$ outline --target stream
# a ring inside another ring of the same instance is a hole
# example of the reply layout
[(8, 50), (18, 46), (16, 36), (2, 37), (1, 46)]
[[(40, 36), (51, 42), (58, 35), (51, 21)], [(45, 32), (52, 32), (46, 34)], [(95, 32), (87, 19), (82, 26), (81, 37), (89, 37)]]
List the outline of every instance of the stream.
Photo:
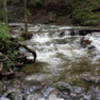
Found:
[[(37, 55), (36, 63), (24, 65), (21, 72), (19, 72), (19, 76), (11, 80), (5, 81), (3, 81), (3, 87), (4, 91), (1, 97), (0, 96), (0, 100), (100, 100), (100, 34), (99, 32), (95, 32), (91, 34), (86, 34), (85, 38), (92, 41), (90, 45), (86, 46), (85, 48), (80, 45), (80, 41), (83, 36), (76, 35), (71, 37), (69, 29), (84, 29), (87, 27), (75, 27), (65, 26), (47, 25), (43, 25), (40, 24), (36, 25), (32, 25), (28, 27), (29, 32), (33, 34), (33, 35), (32, 39), (22, 42), (25, 44), (30, 48), (36, 51)], [(33, 59), (33, 57), (31, 53), (27, 52), (24, 48), (20, 48), (20, 52), (26, 54), (29, 59)], [(17, 34), (14, 34), (13, 37), (19, 36), (17, 35), (21, 33), (21, 29), (22, 28), (18, 27), (12, 31)], [(63, 32), (66, 34), (61, 35), (61, 32)], [(94, 47), (90, 49), (89, 48), (89, 47)]]

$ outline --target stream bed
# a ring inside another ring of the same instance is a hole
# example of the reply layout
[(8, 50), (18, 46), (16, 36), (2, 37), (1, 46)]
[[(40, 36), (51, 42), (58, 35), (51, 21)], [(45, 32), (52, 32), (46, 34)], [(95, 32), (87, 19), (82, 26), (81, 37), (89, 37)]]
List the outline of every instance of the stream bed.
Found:
[[(69, 29), (83, 29), (86, 27), (75, 27), (65, 26), (47, 25), (43, 25), (39, 24), (37, 25), (28, 27), (29, 32), (33, 34), (33, 35), (32, 39), (22, 42), (25, 44), (30, 48), (35, 50), (37, 54), (37, 56), (36, 63), (30, 64), (23, 66), (21, 74), (19, 71), (20, 76), (8, 81), (3, 81), (3, 87), (4, 91), (1, 96), (0, 100), (100, 100), (100, 33), (96, 32), (92, 33), (92, 35), (88, 34), (84, 37), (87, 39), (92, 41), (90, 45), (86, 46), (85, 48), (81, 46), (80, 41), (83, 36), (76, 35), (71, 37)], [(27, 52), (24, 48), (20, 48), (20, 52), (26, 54), (29, 59), (33, 59), (33, 57), (31, 53)], [(12, 36), (16, 36), (21, 33), (21, 31), (20, 27), (13, 30), (16, 34)], [(63, 36), (60, 32), (64, 32)], [(88, 49), (93, 46), (94, 48)]]

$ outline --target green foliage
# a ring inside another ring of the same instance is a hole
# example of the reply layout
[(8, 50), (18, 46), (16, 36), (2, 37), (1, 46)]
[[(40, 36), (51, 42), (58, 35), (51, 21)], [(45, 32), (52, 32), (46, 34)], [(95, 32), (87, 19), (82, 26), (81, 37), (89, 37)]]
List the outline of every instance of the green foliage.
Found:
[(85, 25), (88, 26), (97, 26), (98, 22), (97, 20), (89, 20), (85, 22)]
[(41, 5), (43, 1), (44, 0), (30, 0), (28, 3), (28, 8), (30, 8), (31, 13), (34, 14), (36, 10), (37, 10), (41, 9)]
[(30, 3), (33, 4), (40, 3), (44, 0), (31, 0)]
[(11, 41), (11, 36), (7, 33), (9, 29), (9, 27), (6, 27), (8, 26), (4, 23), (2, 23), (4, 24), (0, 23), (0, 46), (4, 48), (4, 49), (8, 49), (5, 51), (5, 53), (9, 58), (14, 60), (16, 57), (17, 54), (18, 56), (18, 51), (14, 50), (14, 48), (16, 45), (16, 43)]
[(15, 51), (8, 50), (7, 55), (10, 59), (15, 60), (16, 60), (16, 56), (18, 55), (18, 51), (14, 50)]
[(82, 25), (95, 26), (99, 23), (97, 22), (100, 22), (100, 17), (99, 19), (100, 14), (99, 12), (97, 13), (98, 12), (93, 13), (92, 11), (97, 8), (98, 8), (100, 4), (99, 0), (91, 0), (93, 1), (89, 0), (76, 0), (75, 4), (73, 5), (77, 6), (75, 8), (71, 14), (72, 18), (74, 19), (74, 23), (80, 23), (78, 24), (83, 23), (85, 23)]
[(43, 0), (30, 0), (29, 5), (35, 8), (36, 7), (40, 5), (38, 4), (41, 4)]
[(1, 22), (0, 24), (0, 46), (2, 46), (4, 48), (10, 48), (11, 44), (12, 46), (12, 41), (10, 41), (11, 36), (6, 32), (9, 30), (9, 26), (8, 28), (7, 26), (4, 22), (3, 25)]
[(31, 16), (33, 14), (31, 12), (27, 11), (27, 15)]
[[(9, 59), (8, 60), (4, 62), (4, 69), (7, 69), (9, 67), (13, 67), (11, 66), (15, 67), (15, 65), (13, 61), (17, 60), (16, 59), (17, 54), (18, 56), (19, 51), (15, 49), (17, 45), (16, 44), (15, 42), (11, 41), (11, 36), (8, 34), (9, 28), (5, 23), (0, 23), (0, 46), (1, 48), (0, 49), (1, 51), (0, 52), (3, 52), (3, 54), (7, 56)], [(2, 50), (3, 49), (3, 51)]]
[(100, 16), (99, 13), (93, 13), (90, 15), (90, 19), (95, 20), (100, 20)]

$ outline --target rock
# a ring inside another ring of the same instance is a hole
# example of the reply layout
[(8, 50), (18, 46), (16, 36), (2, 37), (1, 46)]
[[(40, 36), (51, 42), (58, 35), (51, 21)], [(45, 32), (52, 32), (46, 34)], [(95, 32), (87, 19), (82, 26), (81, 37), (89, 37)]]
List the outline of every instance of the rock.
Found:
[(51, 92), (56, 90), (56, 88), (51, 85), (47, 85), (49, 86), (45, 86), (42, 90), (43, 95), (46, 99), (48, 97)]
[(88, 47), (89, 50), (94, 50), (95, 48), (95, 46), (93, 45), (89, 46)]
[(55, 86), (58, 90), (60, 94), (61, 97), (65, 99), (68, 99), (69, 98), (68, 95), (69, 94), (73, 92), (73, 88), (72, 87), (69, 83), (61, 82), (57, 82), (55, 85)]
[(23, 90), (23, 92), (27, 94), (29, 94), (33, 92), (41, 89), (42, 87), (40, 82), (36, 80), (23, 80), (22, 85), (21, 83)]
[(26, 37), (26, 33), (23, 32), (23, 34), (22, 32), (20, 36), (24, 38), (25, 39), (31, 39), (33, 35), (34, 34), (29, 33), (28, 32)]
[(63, 30), (59, 35), (59, 37), (61, 37), (65, 36), (65, 32)]
[(7, 98), (1, 97), (0, 100), (9, 100), (11, 99)]
[(22, 100), (48, 100), (46, 99), (45, 99), (41, 93), (39, 92), (37, 93), (35, 93), (31, 95), (24, 95), (24, 99)]
[(11, 93), (9, 96), (10, 100), (23, 100), (23, 95), (18, 93)]
[(42, 90), (42, 92), (43, 96), (49, 100), (64, 100), (61, 95), (58, 89), (57, 89), (53, 86), (51, 85), (47, 85), (49, 86), (45, 86)]
[(91, 44), (92, 41), (88, 40), (90, 39), (85, 39), (85, 37), (82, 37), (80, 41), (81, 46), (86, 47), (86, 46)]
[(96, 30), (92, 29), (94, 30), (87, 29), (81, 30), (71, 29), (70, 31), (70, 35), (73, 36), (77, 35), (82, 36), (84, 36), (88, 34), (92, 34), (94, 32), (100, 32), (100, 30)]
[(79, 30), (76, 30), (72, 29), (71, 31), (70, 29), (70, 34), (71, 36), (78, 35), (79, 35)]
[(65, 100), (62, 98), (61, 97), (58, 92), (59, 91), (54, 90), (53, 92), (52, 90), (48, 97), (49, 100)]

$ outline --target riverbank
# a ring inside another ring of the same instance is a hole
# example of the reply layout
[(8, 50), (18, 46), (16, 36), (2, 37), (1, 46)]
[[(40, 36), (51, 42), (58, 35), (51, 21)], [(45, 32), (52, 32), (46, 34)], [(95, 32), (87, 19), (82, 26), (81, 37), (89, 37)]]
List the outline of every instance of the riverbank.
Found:
[[(27, 7), (28, 9), (27, 13), (28, 17), (28, 21), (29, 23), (33, 23), (38, 24), (36, 23), (47, 24), (64, 25), (71, 25), (92, 26), (98, 26), (99, 28), (100, 22), (100, 12), (98, 10), (96, 12), (96, 8), (97, 9), (99, 8), (100, 2), (99, 0), (87, 0), (83, 1), (73, 0), (54, 0), (56, 1), (48, 0), (29, 0), (28, 3)], [(9, 0), (8, 3), (8, 12), (9, 22), (17, 22), (19, 23), (24, 22), (23, 6), (23, 2), (20, 0), (13, 1)], [(1, 21), (3, 21), (2, 8), (0, 14), (1, 16), (2, 14)]]

